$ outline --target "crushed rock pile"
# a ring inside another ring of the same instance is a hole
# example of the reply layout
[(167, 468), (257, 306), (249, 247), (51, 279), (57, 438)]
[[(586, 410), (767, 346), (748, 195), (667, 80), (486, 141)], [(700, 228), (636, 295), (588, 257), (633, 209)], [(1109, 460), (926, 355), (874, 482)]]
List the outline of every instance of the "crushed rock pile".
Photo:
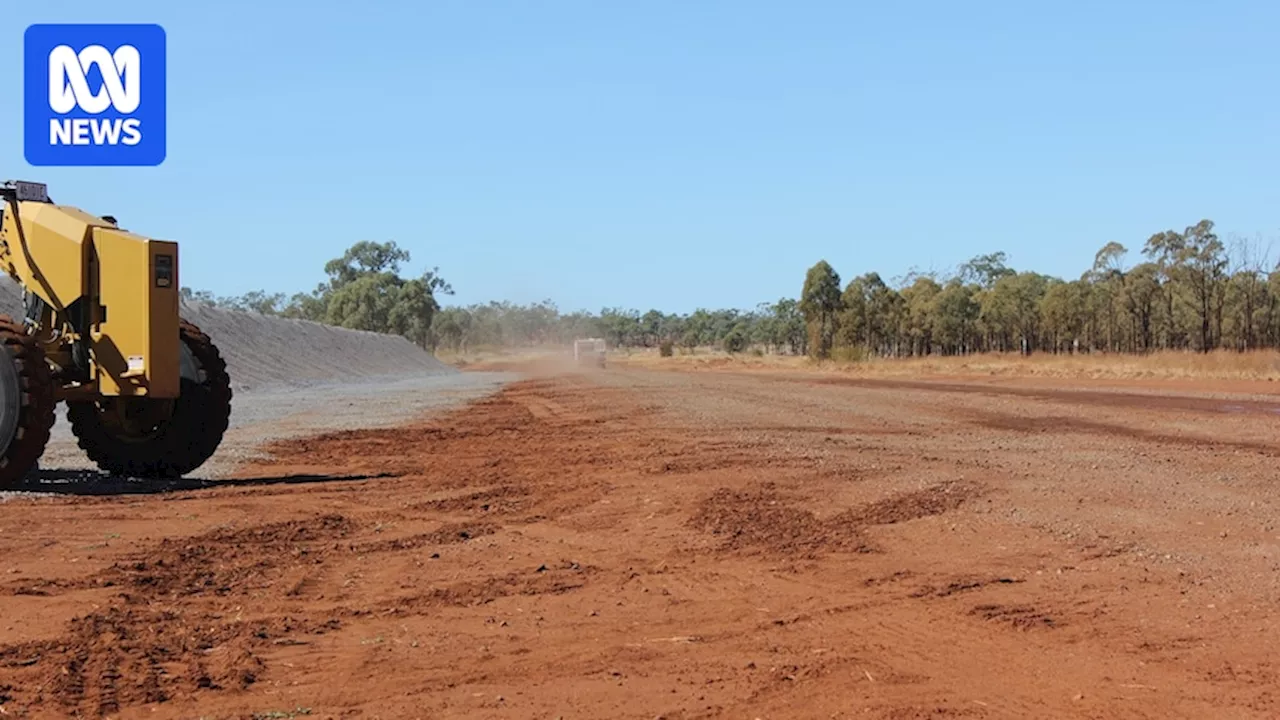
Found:
[[(203, 303), (183, 302), (182, 316), (208, 334), (226, 360), (234, 389), (242, 391), (278, 387), (355, 382), (368, 380), (458, 372), (403, 337), (335, 327), (309, 321), (270, 317), (253, 313), (216, 308)], [(0, 311), (17, 319), (23, 316), (20, 287), (9, 278), (0, 276)]]

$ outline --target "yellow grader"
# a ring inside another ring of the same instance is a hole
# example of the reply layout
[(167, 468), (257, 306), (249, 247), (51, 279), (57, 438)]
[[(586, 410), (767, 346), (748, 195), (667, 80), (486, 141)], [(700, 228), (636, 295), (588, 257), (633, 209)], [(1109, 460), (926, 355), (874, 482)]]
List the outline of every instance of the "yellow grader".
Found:
[(0, 489), (18, 484), (37, 463), (49, 439), (58, 402), (66, 402), (68, 421), (80, 447), (99, 468), (112, 474), (145, 479), (176, 478), (195, 470), (213, 455), (229, 424), (232, 394), (225, 363), (210, 338), (180, 316), (177, 243), (146, 238), (120, 228), (114, 218), (51, 202), (44, 184), (14, 181), (0, 183), (0, 268), (21, 286), (25, 312), (21, 320), (0, 314), (0, 462)]

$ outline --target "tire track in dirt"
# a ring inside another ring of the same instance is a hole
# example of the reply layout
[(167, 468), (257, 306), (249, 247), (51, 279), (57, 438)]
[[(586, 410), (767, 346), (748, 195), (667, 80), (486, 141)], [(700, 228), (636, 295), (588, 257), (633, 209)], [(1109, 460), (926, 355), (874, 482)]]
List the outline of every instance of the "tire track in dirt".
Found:
[(272, 641), (334, 629), (338, 624), (267, 615), (229, 618), (230, 604), (224, 600), (279, 588), (274, 581), (289, 567), (320, 564), (333, 542), (351, 535), (355, 525), (346, 517), (331, 515), (307, 520), (280, 522), (238, 529), (225, 528), (191, 538), (162, 540), (155, 547), (133, 554), (78, 583), (56, 583), (56, 594), (91, 588), (109, 588), (116, 590), (107, 607), (71, 619), (63, 636), (56, 640), (0, 646), (0, 668), (12, 673), (13, 699), (19, 705), (53, 704), (69, 712), (103, 716), (119, 712), (123, 707), (166, 701), (179, 692), (249, 688), (265, 668), (259, 652)]
[[(506, 524), (544, 520), (596, 494), (591, 487), (550, 490), (502, 460), (510, 455), (464, 449), (481, 437), (533, 453), (537, 427), (566, 427), (590, 421), (554, 403), (523, 400), (482, 403), (468, 424), (458, 425), (450, 418), (409, 430), (350, 431), (276, 444), (277, 455), (257, 466), (260, 471), (280, 467), (282, 457), (304, 457), (315, 463), (318, 449), (325, 448), (318, 464), (377, 465), (387, 482), (417, 484), (426, 475), (434, 476), (429, 499), (404, 504), (411, 515), (372, 508), (255, 525), (229, 524), (199, 535), (166, 539), (124, 556), (101, 570), (77, 580), (29, 578), (0, 586), (0, 592), (57, 599), (87, 592), (111, 592), (106, 607), (71, 618), (56, 639), (0, 645), (0, 673), (8, 710), (54, 706), (69, 713), (103, 717), (140, 705), (248, 691), (273, 670), (269, 658), (282, 647), (306, 646), (369, 618), (429, 615), (443, 608), (464, 608), (518, 596), (558, 595), (579, 589), (596, 569), (569, 560), (483, 578), (434, 583), (430, 591), (383, 597), (372, 602), (334, 589), (350, 564), (369, 556), (438, 558), (446, 548), (494, 535)], [(275, 488), (256, 493), (239, 484), (233, 508), (253, 513), (255, 500), (270, 501), (288, 493)], [(403, 448), (415, 445), (448, 448), (433, 456), (448, 472), (403, 457)], [(389, 533), (385, 525), (407, 517), (420, 525), (425, 516), (439, 518), (430, 531)], [(536, 429), (513, 417), (508, 408), (533, 406)], [(587, 469), (608, 464), (610, 459), (584, 454), (577, 458)], [(352, 495), (352, 488), (314, 488), (331, 498)], [(500, 478), (495, 486), (472, 491), (476, 478)], [(353, 494), (380, 495), (365, 482)], [(572, 465), (572, 453), (557, 458)], [(193, 500), (209, 493), (185, 493)]]
[(1102, 436), (1112, 438), (1128, 438), (1157, 444), (1212, 449), (1234, 449), (1257, 453), (1270, 457), (1280, 457), (1280, 444), (1268, 443), (1216, 437), (1199, 437), (1189, 434), (1180, 434), (1143, 429), (1118, 423), (1111, 423), (1064, 415), (1039, 415), (1033, 416), (969, 409), (948, 411), (953, 417), (990, 430), (1023, 434), (1053, 434), (1072, 433)]
[[(429, 593), (383, 600), (370, 606), (334, 604), (319, 618), (305, 608), (317, 588), (310, 573), (324, 570), (338, 556), (359, 556), (441, 548), (496, 532), (492, 524), (445, 525), (433, 532), (386, 540), (354, 542), (360, 526), (347, 517), (330, 515), (318, 518), (215, 531), (183, 540), (165, 540), (77, 583), (28, 581), (24, 585), (48, 597), (101, 587), (116, 590), (107, 607), (72, 619), (58, 639), (0, 646), (0, 667), (10, 707), (54, 705), (68, 712), (108, 717), (132, 706), (164, 702), (183, 695), (249, 690), (267, 672), (269, 651), (282, 646), (306, 645), (360, 617), (420, 615), (445, 606), (466, 607), (513, 595), (559, 594), (579, 588), (596, 569), (570, 562), (476, 582), (462, 581), (439, 585)], [(240, 608), (252, 596), (255, 610), (246, 616)]]
[[(1094, 435), (1102, 441), (1078, 451), (1070, 447), (1071, 433), (1053, 432), (1035, 433), (1052, 442), (1043, 455), (1026, 452), (1032, 446), (1023, 442), (1005, 443), (995, 428), (964, 420), (963, 413), (974, 406), (1012, 419), (1011, 423), (1018, 427), (1023, 418), (996, 411), (1005, 396), (991, 392), (992, 402), (981, 396), (976, 403), (950, 402), (944, 393), (921, 393), (911, 397), (898, 396), (891, 392), (860, 392), (861, 388), (852, 387), (847, 391), (835, 393), (819, 389), (826, 386), (809, 382), (812, 378), (773, 378), (757, 383), (757, 391), (751, 399), (762, 417), (773, 418), (785, 411), (794, 425), (791, 431), (775, 433), (790, 444), (817, 417), (850, 417), (853, 422), (852, 434), (857, 434), (868, 418), (875, 420), (895, 412), (901, 417), (917, 408), (923, 408), (929, 431), (917, 436), (926, 449), (916, 455), (920, 462), (916, 473), (902, 473), (899, 479), (913, 483), (917, 476), (947, 465), (977, 469), (977, 477), (995, 483), (1003, 500), (980, 515), (966, 515), (948, 524), (952, 527), (983, 534), (985, 542), (1003, 545), (1008, 541), (995, 532), (1001, 516), (1014, 518), (1017, 522), (1003, 527), (1003, 531), (1016, 534), (1025, 512), (1022, 502), (1041, 512), (1035, 521), (1021, 525), (1022, 529), (1045, 534), (1056, 542), (1065, 542), (1071, 554), (1080, 553), (1080, 559), (1062, 563), (1057, 573), (1077, 573), (1083, 565), (1093, 568), (1100, 564), (1126, 580), (1099, 577), (1100, 585), (1079, 587), (1073, 597), (1060, 591), (1048, 594), (1023, 585), (1009, 597), (958, 604), (946, 603), (946, 611), (979, 628), (1003, 628), (1018, 635), (1045, 636), (1046, 629), (1054, 636), (1066, 633), (1074, 643), (1083, 639), (1080, 633), (1087, 628), (1095, 635), (1123, 638), (1138, 634), (1149, 637), (1154, 633), (1149, 612), (1138, 612), (1135, 607), (1161, 606), (1168, 617), (1163, 632), (1176, 634), (1183, 622), (1198, 622), (1201, 616), (1186, 612), (1186, 600), (1177, 608), (1168, 607), (1156, 588), (1141, 593), (1145, 604), (1131, 607), (1120, 601), (1099, 604), (1098, 597), (1107, 597), (1106, 593), (1131, 593), (1149, 583), (1155, 584), (1156, 570), (1150, 566), (1151, 551), (1168, 538), (1152, 538), (1149, 526), (1132, 526), (1128, 531), (1114, 520), (1137, 513), (1127, 504), (1116, 508), (1109, 504), (1122, 498), (1140, 512), (1144, 497), (1147, 507), (1153, 509), (1191, 502), (1229, 503), (1235, 507), (1242, 501), (1249, 507), (1255, 500), (1261, 505), (1268, 495), (1250, 485), (1232, 483), (1236, 490), (1230, 493), (1216, 492), (1212, 486), (1204, 487), (1194, 475), (1200, 464), (1213, 460), (1227, 464), (1240, 462), (1241, 455), (1230, 455), (1231, 442), (1239, 437), (1227, 429), (1239, 424), (1240, 413), (1230, 407), (1225, 408), (1227, 418), (1238, 421), (1211, 426), (1202, 420), (1197, 427), (1227, 440), (1228, 454), (1187, 455), (1187, 443), (1168, 444), (1158, 457), (1160, 463), (1176, 469), (1182, 481), (1176, 497), (1158, 491), (1166, 486), (1143, 477), (1144, 485), (1131, 485), (1131, 469), (1140, 467), (1146, 456), (1133, 450), (1132, 444), (1112, 441), (1125, 435), (1094, 426)], [(1073, 710), (1068, 706), (1049, 712), (1034, 701), (1026, 702), (1027, 713), (1001, 712), (1000, 716), (1073, 716), (1087, 707), (1097, 716), (1154, 717), (1197, 717), (1196, 708), (1206, 711), (1214, 705), (1204, 699), (1230, 697), (1231, 706), (1256, 712), (1275, 704), (1264, 697), (1257, 697), (1262, 687), (1250, 681), (1233, 686), (1229, 691), (1210, 691), (1199, 687), (1182, 692), (1166, 686), (1166, 698), (1179, 698), (1161, 704), (1158, 709), (1129, 705), (1134, 688), (1150, 687), (1149, 683), (1134, 678), (1132, 682), (1116, 684), (1103, 692), (1103, 700), (1086, 690), (1084, 697), (1093, 697), (1096, 702), (1082, 701)], [(692, 396), (709, 408), (717, 408), (719, 422), (742, 431), (751, 428), (756, 423), (742, 424), (742, 417), (751, 411), (748, 404), (737, 402), (743, 395), (742, 386), (751, 382), (740, 375), (725, 374), (718, 378), (706, 373), (696, 379), (665, 380), (659, 373), (640, 372), (635, 379), (620, 379), (618, 383), (630, 382), (652, 397)], [(902, 443), (895, 444), (891, 436), (878, 452), (863, 440), (844, 447), (836, 446), (813, 465), (813, 469), (828, 468), (823, 474), (838, 478), (829, 469), (843, 465), (847, 468), (851, 453), (858, 453), (856, 463), (869, 453), (879, 466), (902, 450)], [(1143, 420), (1154, 425), (1183, 421), (1175, 409), (1183, 407), (1182, 398), (1176, 397), (1158, 407), (1175, 410), (1162, 416), (1156, 414), (1160, 409), (1143, 416)], [(1215, 606), (1200, 593), (1188, 592), (1188, 583), (1165, 574), (1156, 586), (1178, 588), (1184, 598), (1191, 594), (1200, 594), (1201, 600)], [(1185, 666), (1197, 663), (1185, 658), (1163, 668), (1170, 676), (1187, 677)], [(1123, 410), (1136, 403), (1151, 411), (1148, 395), (1135, 394), (1119, 401)], [(968, 557), (971, 563), (975, 548), (946, 544), (958, 563)], [(1080, 519), (1094, 514), (1108, 520), (1091, 533), (1081, 526)], [(766, 390), (761, 388), (786, 384), (815, 385), (815, 391)], [(1056, 402), (1064, 405), (1074, 403), (1074, 392), (1050, 393)], [(888, 546), (884, 555), (860, 556), (869, 565), (879, 565), (879, 557), (893, 557), (894, 549)], [(793, 505), (805, 511), (815, 503), (810, 491)], [(1270, 447), (1265, 442), (1251, 445), (1242, 442), (1237, 448), (1266, 452)], [(937, 383), (929, 382), (895, 388), (929, 390)], [(920, 537), (923, 528), (948, 527), (925, 524), (909, 531), (911, 536)], [(670, 399), (669, 404), (674, 407), (694, 405), (692, 401)], [(1181, 464), (1190, 456), (1201, 460), (1194, 469)], [(988, 388), (975, 390), (965, 387), (967, 396), (985, 395)], [(1214, 652), (1234, 653), (1239, 645), (1232, 644)], [(806, 516), (793, 524), (803, 529), (811, 520)], [(936, 660), (925, 653), (916, 660), (927, 664)], [(1181, 562), (1159, 550), (1165, 563)], [(740, 467), (744, 476), (751, 477), (746, 468), (755, 467), (745, 461)], [(741, 707), (743, 713), (760, 712), (759, 706)], [(1145, 656), (1146, 651), (1135, 651), (1144, 663), (1156, 660)], [(943, 572), (929, 584), (945, 585)], [(700, 408), (690, 410), (696, 416), (707, 416), (707, 411)], [(827, 565), (812, 564), (803, 569), (806, 573)], [(768, 557), (787, 557), (786, 553), (758, 553)], [(1098, 393), (1105, 402), (1112, 402), (1111, 393)], [(1059, 504), (1058, 497), (1070, 499), (1071, 507)], [(1251, 674), (1240, 673), (1241, 677), (1262, 677), (1266, 672)], [(1255, 664), (1256, 654), (1242, 659), (1245, 663)], [(1131, 677), (1120, 666), (1114, 669), (1121, 676)], [(780, 535), (784, 544), (792, 539), (785, 533)], [(1050, 642), (1043, 650), (1049, 653), (1056, 643)], [(1018, 666), (1009, 667), (1010, 675), (1017, 675)], [(1096, 658), (1097, 668), (1106, 665), (1106, 661)], [(1194, 513), (1204, 517), (1206, 509), (1196, 509)], [(836, 607), (866, 607), (856, 603)], [(924, 551), (909, 550), (912, 557)], [(821, 441), (818, 433), (809, 433), (816, 440)], [(1140, 567), (1135, 576), (1129, 568)], [(813, 533), (801, 533), (802, 537), (813, 537)], [(975, 643), (975, 638), (967, 638), (966, 643)], [(1222, 572), (1231, 573), (1229, 564)], [(1120, 541), (1126, 532), (1134, 533)], [(722, 399), (721, 392), (733, 399)], [(1115, 548), (1130, 548), (1126, 553)], [(1046, 574), (1054, 568), (1042, 568)], [(913, 419), (911, 426), (920, 427)], [(847, 708), (831, 707), (833, 711)], [(840, 486), (827, 483), (833, 489)], [(1126, 494), (1140, 496), (1131, 499)], [(1025, 579), (1025, 574), (1014, 574)]]
[(865, 531), (870, 526), (894, 524), (920, 518), (940, 515), (984, 494), (984, 487), (974, 482), (943, 482), (918, 491), (907, 492), (844, 511), (826, 519), (819, 519), (814, 512), (790, 505), (775, 483), (753, 490), (720, 487), (699, 503), (698, 510), (689, 521), (689, 525), (721, 538), (721, 549), (727, 551), (755, 550), (790, 556), (814, 557), (817, 553), (838, 551), (864, 553), (877, 552), (876, 548), (866, 537)]
[[(726, 707), (725, 716), (771, 713), (786, 715), (797, 697), (806, 697), (807, 716), (817, 717), (848, 710), (850, 697), (860, 698), (858, 714), (873, 717), (1045, 717), (1043, 683), (1001, 688), (997, 696), (985, 696), (982, 689), (967, 686), (965, 678), (977, 664), (993, 675), (1017, 676), (1024, 642), (1051, 637), (1043, 634), (1070, 632), (1061, 622), (1043, 622), (1042, 618), (1061, 619), (1065, 614), (1000, 600), (999, 590), (1016, 583), (985, 582), (954, 594), (941, 589), (941, 595), (904, 594), (899, 585), (908, 578), (888, 578), (870, 598), (860, 603), (821, 607), (760, 627), (766, 641), (779, 648), (767, 679), (743, 702)], [(924, 633), (915, 613), (901, 610), (912, 601), (929, 603), (929, 615), (937, 619)], [(822, 698), (823, 688), (839, 687), (844, 700)], [(987, 600), (958, 600), (957, 594), (987, 595)], [(979, 656), (966, 657), (963, 648), (983, 647)]]
[[(1241, 654), (1263, 617), (1238, 606), (1201, 624), (1213, 599), (1178, 574), (1178, 567), (1072, 545), (1016, 521), (1028, 503), (1066, 513), (1057, 495), (1027, 492), (1018, 478), (1047, 471), (1038, 466), (1005, 473), (1012, 451), (994, 450), (995, 429), (959, 422), (931, 427), (886, 393), (757, 385), (744, 394), (741, 381), (600, 374), (523, 382), (454, 414), (403, 428), (334, 433), (270, 446), (272, 456), (242, 470), (265, 484), (194, 491), (164, 498), (59, 498), (43, 502), (49, 525), (35, 530), (22, 522), (36, 505), (0, 507), (0, 549), (23, 548), (22, 573), (0, 576), (7, 600), (76, 609), (73, 616), (25, 614), (42, 622), (37, 640), (11, 627), (0, 644), (0, 696), (8, 713), (248, 718), (305, 706), (316, 716), (725, 717), (1143, 717), (1204, 716), (1216, 709), (1262, 718), (1277, 708), (1267, 653)], [(138, 516), (155, 516), (154, 528), (88, 554), (77, 548)], [(308, 474), (378, 480), (270, 486), (268, 478)]]

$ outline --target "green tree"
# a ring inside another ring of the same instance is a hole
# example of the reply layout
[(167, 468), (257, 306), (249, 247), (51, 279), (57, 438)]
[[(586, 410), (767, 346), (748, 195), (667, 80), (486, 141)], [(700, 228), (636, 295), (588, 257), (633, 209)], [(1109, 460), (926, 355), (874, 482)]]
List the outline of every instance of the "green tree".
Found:
[(726, 352), (733, 353), (739, 353), (746, 350), (748, 343), (748, 337), (741, 327), (736, 327), (726, 333), (722, 341), (723, 348)]
[(403, 283), (400, 288), (388, 315), (389, 331), (404, 336), (424, 349), (429, 348), (434, 315), (439, 309), (439, 305), (424, 279), (416, 278)]
[(296, 293), (289, 299), (281, 313), (283, 317), (321, 322), (325, 320), (327, 309), (327, 296), (322, 286), (311, 293)]
[(980, 307), (975, 297), (976, 291), (975, 286), (965, 284), (958, 279), (951, 279), (933, 298), (932, 309), (935, 336), (944, 354), (965, 354), (973, 350)]
[(310, 296), (296, 295), (284, 309), (285, 315), (308, 318), (320, 317), (326, 323), (348, 328), (402, 335), (426, 349), (431, 343), (433, 317), (439, 306), (436, 294), (453, 294), (453, 289), (439, 274), (438, 268), (430, 269), (417, 278), (405, 279), (400, 274), (402, 264), (410, 261), (410, 254), (393, 242), (360, 241), (348, 248), (343, 255), (326, 263), (324, 270), (329, 279)]
[(1150, 235), (1142, 251), (1154, 264), (1157, 271), (1158, 284), (1161, 290), (1163, 309), (1163, 347), (1168, 348), (1174, 347), (1180, 343), (1182, 337), (1177, 326), (1177, 316), (1175, 312), (1175, 280), (1186, 245), (1182, 235), (1171, 230)]
[(1041, 312), (1041, 300), (1046, 291), (1049, 277), (1035, 273), (1024, 272), (1002, 275), (989, 290), (981, 296), (981, 316), (989, 337), (997, 341), (999, 350), (1017, 349), (1030, 353), (1037, 346)]
[(1120, 351), (1123, 328), (1121, 319), (1124, 315), (1125, 274), (1122, 263), (1127, 250), (1122, 244), (1113, 241), (1108, 243), (1096, 253), (1094, 264), (1085, 277), (1092, 290), (1087, 297), (1086, 310), (1104, 338), (1107, 351)]
[(958, 273), (958, 279), (967, 284), (975, 284), (984, 289), (992, 288), (999, 279), (1015, 274), (1015, 271), (1007, 266), (1007, 254), (1002, 251), (976, 256), (961, 266)]
[(841, 298), (840, 279), (836, 272), (825, 260), (821, 260), (807, 271), (799, 304), (799, 308), (805, 319), (808, 332), (808, 346), (811, 354), (820, 359), (829, 359), (835, 335), (837, 314), (841, 308)]
[(342, 327), (385, 333), (393, 331), (391, 320), (392, 310), (400, 298), (400, 289), (404, 281), (393, 273), (383, 272), (368, 274), (346, 281), (330, 293), (327, 303), (325, 321), (330, 324)]
[(912, 355), (927, 355), (933, 351), (934, 328), (935, 324), (934, 305), (936, 296), (941, 292), (942, 286), (931, 276), (918, 276), (913, 278), (911, 284), (901, 290), (904, 308), (904, 332)]
[(1081, 280), (1066, 282), (1056, 280), (1049, 283), (1040, 302), (1040, 312), (1044, 329), (1051, 340), (1050, 346), (1054, 352), (1068, 351), (1073, 353), (1078, 346), (1085, 329), (1088, 312), (1088, 297), (1090, 293), (1090, 287), (1087, 282)]
[(272, 316), (280, 314), (285, 304), (285, 296), (281, 293), (268, 294), (264, 291), (259, 290), (249, 292), (241, 296), (228, 299), (222, 302), (222, 306), (238, 310), (252, 312), (259, 314)]
[(363, 277), (371, 275), (385, 274), (398, 275), (401, 264), (410, 261), (410, 253), (398, 246), (394, 241), (383, 243), (371, 241), (359, 241), (347, 249), (342, 257), (329, 260), (323, 269), (330, 279), (330, 288), (336, 290)]
[(776, 323), (776, 333), (775, 338), (776, 344), (780, 346), (784, 344), (788, 347), (791, 354), (798, 355), (807, 353), (807, 337), (804, 315), (800, 310), (798, 301), (788, 298), (781, 298), (770, 306), (769, 310)]
[(1227, 260), (1223, 244), (1213, 230), (1214, 224), (1208, 220), (1203, 220), (1185, 230), (1184, 243), (1177, 257), (1179, 266), (1190, 288), (1200, 326), (1200, 351), (1207, 352), (1217, 344), (1212, 328), (1216, 317), (1220, 322), (1220, 295), (1225, 279)]
[(905, 316), (905, 304), (900, 294), (884, 282), (878, 273), (869, 272), (851, 281), (842, 294), (838, 326), (838, 337), (841, 345), (847, 347), (861, 346), (872, 352), (884, 355), (896, 353), (901, 325)]
[(210, 305), (217, 305), (217, 300), (211, 292), (203, 290), (195, 291), (191, 288), (183, 286), (180, 290), (180, 297), (184, 300), (198, 302)]
[(455, 352), (465, 352), (472, 325), (472, 314), (465, 308), (451, 307), (442, 309), (433, 315), (431, 338), (434, 348), (441, 345)]
[(1126, 309), (1131, 319), (1137, 347), (1141, 352), (1148, 352), (1154, 349), (1154, 319), (1160, 299), (1164, 296), (1160, 280), (1162, 272), (1157, 264), (1148, 262), (1137, 265), (1128, 271), (1124, 300)]

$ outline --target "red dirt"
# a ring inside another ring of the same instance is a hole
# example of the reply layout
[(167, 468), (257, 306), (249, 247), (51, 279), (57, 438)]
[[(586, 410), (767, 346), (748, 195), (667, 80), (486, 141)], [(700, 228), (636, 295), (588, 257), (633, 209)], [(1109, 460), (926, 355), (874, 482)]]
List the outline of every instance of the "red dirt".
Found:
[(0, 596), (0, 706), (5, 717), (286, 718), (513, 717), (973, 717), (1263, 718), (1280, 716), (1279, 531), (1276, 518), (1280, 417), (1266, 401), (1211, 400), (1185, 391), (1131, 392), (1041, 387), (625, 370), (530, 379), (456, 413), (401, 429), (346, 432), (282, 443), (226, 487), (158, 495), (31, 497), (0, 503)]

